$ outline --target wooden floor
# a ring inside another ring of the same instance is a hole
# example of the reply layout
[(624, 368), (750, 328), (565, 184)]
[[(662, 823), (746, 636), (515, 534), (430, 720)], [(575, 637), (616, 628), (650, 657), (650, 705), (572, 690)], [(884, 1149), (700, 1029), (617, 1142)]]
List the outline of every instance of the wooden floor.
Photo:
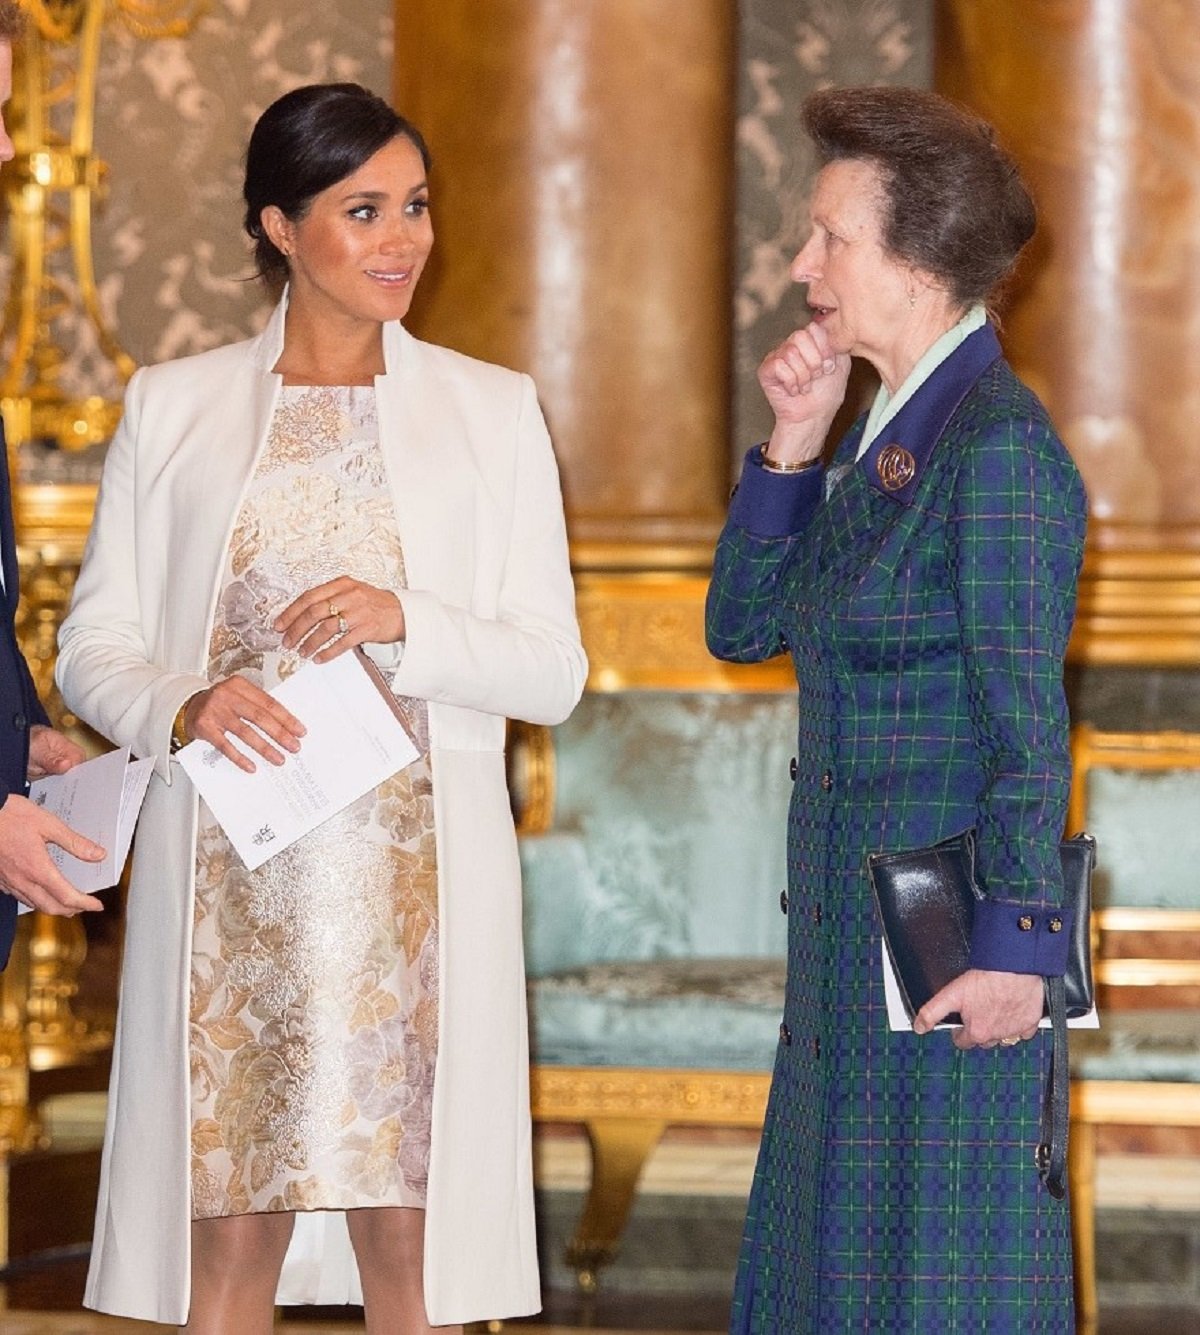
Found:
[[(698, 1292), (648, 1297), (603, 1291), (590, 1311), (576, 1292), (548, 1286), (546, 1312), (540, 1318), (506, 1324), (502, 1335), (574, 1335), (585, 1330), (594, 1335), (671, 1335), (680, 1331), (711, 1335), (724, 1331), (728, 1313), (728, 1293), (705, 1297)], [(176, 1328), (98, 1316), (80, 1310), (87, 1245), (63, 1247), (55, 1262), (20, 1273), (19, 1263), (12, 1268), (7, 1292), (0, 1284), (0, 1335), (151, 1335)], [(1101, 1160), (1098, 1186), (1104, 1203), (1117, 1211), (1139, 1211), (1167, 1221), (1177, 1212), (1193, 1212), (1200, 1197), (1200, 1156), (1109, 1155)], [(685, 1138), (665, 1141), (646, 1171), (643, 1189), (664, 1199), (703, 1196), (743, 1196), (752, 1169), (754, 1145), (735, 1139), (714, 1144)], [(1200, 1335), (1200, 1311), (1192, 1299), (1165, 1289), (1151, 1297), (1157, 1309), (1116, 1290), (1102, 1304), (1101, 1335)], [(536, 1161), (541, 1184), (564, 1191), (577, 1190), (586, 1181), (587, 1153), (582, 1137), (575, 1133), (542, 1139)], [(362, 1321), (342, 1319), (342, 1309), (285, 1309), (276, 1329), (286, 1335), (362, 1335)], [(53, 1213), (61, 1213), (79, 1174), (73, 1160), (63, 1155), (68, 1171), (48, 1182), (43, 1173), (25, 1192), (13, 1224), (53, 1202)], [(469, 1335), (485, 1335), (485, 1326), (470, 1327)]]
[[(149, 1335), (153, 1332), (176, 1331), (175, 1327), (158, 1326), (142, 1322), (84, 1315), (21, 1313), (0, 1313), (0, 1331), (5, 1335)], [(276, 1327), (280, 1335), (351, 1335), (364, 1329), (361, 1323), (284, 1323)], [(504, 1326), (505, 1335), (573, 1335), (580, 1328), (548, 1325), (527, 1326), (518, 1324)], [(597, 1335), (628, 1335), (612, 1331), (595, 1333)], [(649, 1335), (643, 1331), (636, 1335)]]
[[(177, 1328), (86, 1314), (0, 1312), (0, 1332), (4, 1335), (149, 1335), (153, 1332), (173, 1331)], [(356, 1335), (365, 1329), (360, 1322), (282, 1322), (276, 1328), (278, 1335)], [(504, 1335), (576, 1335), (583, 1327), (540, 1323), (531, 1324), (518, 1322), (503, 1325)], [(591, 1335), (656, 1335), (642, 1328), (635, 1332), (590, 1326)], [(483, 1326), (470, 1328), (483, 1333)]]
[[(0, 1331), (5, 1335), (149, 1335), (153, 1332), (175, 1331), (175, 1327), (158, 1326), (142, 1322), (83, 1315), (22, 1313), (0, 1313)], [(361, 1323), (284, 1323), (276, 1327), (282, 1335), (351, 1335), (364, 1329)], [(505, 1335), (572, 1335), (580, 1328), (548, 1325), (527, 1326), (518, 1324), (504, 1326)], [(611, 1332), (596, 1332), (596, 1335), (627, 1335)], [(636, 1335), (649, 1335), (643, 1331)]]

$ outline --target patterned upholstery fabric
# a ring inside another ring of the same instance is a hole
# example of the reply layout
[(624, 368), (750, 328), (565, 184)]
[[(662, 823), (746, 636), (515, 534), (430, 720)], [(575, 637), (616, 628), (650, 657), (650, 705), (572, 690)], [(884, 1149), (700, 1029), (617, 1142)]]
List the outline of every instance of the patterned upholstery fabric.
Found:
[(1072, 1030), (1070, 1041), (1071, 1068), (1074, 1077), (1095, 1080), (1200, 1082), (1200, 1026), (1195, 1010), (1170, 1010), (1102, 1011), (1100, 1030)]
[[(1098, 906), (1200, 910), (1200, 887), (1196, 870), (1200, 863), (1200, 772), (1193, 770), (1110, 769), (1098, 763), (1089, 768), (1087, 779), (1087, 827), (1099, 840), (1094, 891)], [(1097, 1080), (1200, 1082), (1200, 1012), (1182, 1009), (1102, 1009), (1099, 1031), (1080, 1030), (1072, 1032), (1070, 1048), (1072, 1074), (1077, 1078)]]
[(530, 993), (539, 1063), (730, 1070), (769, 1070), (774, 1057), (784, 993), (785, 960), (734, 958), (722, 959), (664, 960), (592, 965), (564, 971), (536, 980)]
[(1196, 876), (1200, 861), (1200, 773), (1193, 771), (1116, 770), (1097, 765), (1089, 769), (1087, 789), (1087, 826), (1099, 839), (1095, 894), (1097, 905), (1189, 909), (1200, 909), (1200, 882)]
[(556, 806), (554, 830), (520, 841), (526, 903), (525, 926), (534, 1060), (561, 1064), (698, 1067), (712, 1069), (770, 1069), (782, 1007), (785, 924), (778, 898), (785, 884), (784, 837), (789, 790), (788, 763), (794, 747), (796, 704), (792, 695), (629, 692), (586, 695), (569, 721), (555, 730)]

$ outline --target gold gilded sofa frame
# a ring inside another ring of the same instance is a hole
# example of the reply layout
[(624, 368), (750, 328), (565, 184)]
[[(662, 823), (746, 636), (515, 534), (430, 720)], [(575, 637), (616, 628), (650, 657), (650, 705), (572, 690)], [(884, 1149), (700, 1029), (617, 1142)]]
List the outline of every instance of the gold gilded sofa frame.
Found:
[[(1101, 1125), (1200, 1128), (1200, 1090), (1192, 1083), (1077, 1079), (1072, 1081), (1069, 1167), (1076, 1274), (1078, 1330), (1093, 1333), (1098, 1317), (1095, 1232), (1096, 1131)], [(1193, 947), (1200, 939), (1200, 911), (1113, 906), (1093, 910), (1093, 966), (1104, 1023), (1104, 1011), (1118, 1000), (1117, 989), (1134, 989), (1133, 997), (1141, 1005), (1154, 994), (1185, 989), (1184, 1004), (1196, 1005), (1188, 990), (1200, 988), (1200, 964)], [(1096, 767), (1163, 772), (1200, 768), (1200, 735), (1173, 731), (1139, 733), (1105, 732), (1080, 724), (1072, 732), (1073, 781), (1067, 829), (1087, 829), (1087, 784), (1090, 771)], [(1125, 940), (1141, 953), (1125, 955)], [(1184, 958), (1178, 953), (1181, 944), (1189, 952)]]

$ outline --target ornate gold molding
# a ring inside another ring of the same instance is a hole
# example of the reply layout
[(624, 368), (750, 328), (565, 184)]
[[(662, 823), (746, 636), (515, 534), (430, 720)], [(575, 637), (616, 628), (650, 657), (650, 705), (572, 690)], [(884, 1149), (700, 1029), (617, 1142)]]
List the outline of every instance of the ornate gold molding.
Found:
[(507, 740), (507, 765), (510, 793), (518, 835), (544, 834), (553, 824), (555, 793), (555, 752), (550, 727), (510, 719)]
[(696, 1124), (754, 1128), (762, 1124), (770, 1082), (770, 1073), (637, 1068), (579, 1067), (536, 1065), (531, 1072), (533, 1117), (546, 1121), (586, 1121), (607, 1116), (657, 1120), (667, 1124)]
[(645, 573), (595, 573), (584, 571), (577, 573), (577, 610), (590, 665), (588, 688), (599, 691), (638, 689), (737, 691), (795, 691), (795, 679), (789, 659), (782, 657), (763, 664), (741, 665), (719, 662), (709, 654), (704, 641), (704, 603), (708, 581), (707, 575), (656, 571)]
[[(712, 659), (705, 646), (703, 620), (711, 550), (684, 545), (623, 551), (619, 545), (573, 547), (579, 617), (590, 662), (589, 689), (601, 691), (640, 689), (787, 691), (796, 689), (791, 664), (785, 655), (759, 665), (729, 665)], [(1200, 550), (1181, 548), (1166, 550), (1088, 548), (1081, 574), (1076, 622), (1068, 650), (1068, 661), (1079, 666), (1200, 667)], [(637, 567), (637, 560), (658, 562)]]
[(15, 155), (3, 178), (10, 219), (13, 271), (4, 311), (4, 333), (10, 344), (0, 384), (0, 400), (11, 450), (30, 439), (51, 439), (64, 448), (80, 448), (110, 439), (121, 413), (120, 394), (72, 393), (62, 382), (64, 355), (58, 328), (64, 316), (78, 308), (91, 330), (114, 391), (119, 391), (136, 368), (103, 314), (94, 272), (92, 241), (93, 206), (103, 195), (105, 165), (94, 154), (94, 112), (103, 23), (112, 15), (142, 39), (186, 34), (198, 14), (202, 0), (18, 0), (29, 19), (24, 40), (16, 45), (11, 124)]
[(17, 632), (40, 695), (55, 726), (76, 727), (77, 721), (66, 712), (53, 680), (57, 651), (57, 635), (74, 587), (94, 507), (96, 487), (83, 485), (57, 486), (19, 485), (15, 490), (18, 548), (22, 573), (22, 596), (17, 619)]

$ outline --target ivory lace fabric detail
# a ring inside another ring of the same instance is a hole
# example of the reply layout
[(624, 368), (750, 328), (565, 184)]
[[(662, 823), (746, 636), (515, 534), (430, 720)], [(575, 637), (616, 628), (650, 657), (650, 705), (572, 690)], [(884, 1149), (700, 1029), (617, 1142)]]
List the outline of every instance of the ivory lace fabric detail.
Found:
[[(436, 862), (427, 716), (424, 701), (400, 700), (421, 758), (254, 872), (248, 872), (202, 802), (198, 834), (191, 984), (192, 1213), (194, 1218), (276, 1211), (424, 1205), (437, 1042), (438, 940)], [(237, 672), (269, 689), (302, 665), (270, 625), (297, 594), (344, 573), (384, 588), (406, 587), (404, 560), (379, 443), (374, 390), (354, 387), (285, 387), (231, 538), (209, 649), (212, 681)]]

